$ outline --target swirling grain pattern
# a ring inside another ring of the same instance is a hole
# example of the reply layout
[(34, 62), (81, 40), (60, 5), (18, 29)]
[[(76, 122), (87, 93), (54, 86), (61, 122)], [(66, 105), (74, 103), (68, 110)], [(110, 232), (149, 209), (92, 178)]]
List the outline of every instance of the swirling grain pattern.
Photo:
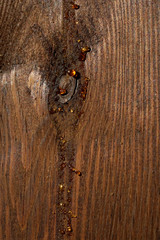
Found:
[[(81, 6), (75, 13), (74, 18), (77, 28), (70, 25), (64, 8), (70, 1), (18, 1), (11, 1), (1, 0), (0, 21), (1, 44), (0, 53), (2, 70), (0, 85), (0, 194), (0, 240), (49, 240), (53, 239), (58, 240), (59, 220), (62, 216), (57, 206), (58, 198), (59, 171), (58, 167), (60, 150), (58, 146), (57, 133), (62, 129), (57, 129), (48, 112), (47, 100), (49, 89), (48, 78), (53, 75), (50, 69), (56, 74), (55, 63), (52, 59), (52, 54), (59, 62), (62, 47), (66, 36), (69, 52), (73, 49), (71, 45), (79, 39), (92, 49), (82, 66), (84, 75), (90, 79), (85, 100), (80, 107), (82, 113), (72, 135), (74, 139), (68, 145), (65, 155), (70, 159), (74, 147), (74, 158), (75, 168), (82, 172), (81, 178), (64, 168), (63, 177), (65, 187), (72, 187), (70, 209), (78, 217), (72, 220), (72, 227), (73, 231), (71, 236), (62, 235), (60, 239), (86, 240), (160, 240), (160, 224), (159, 220), (160, 206), (160, 138), (159, 134), (160, 114), (160, 93), (158, 57), (159, 7), (158, 1), (140, 0), (87, 0), (75, 1)], [(63, 115), (59, 112), (56, 121), (60, 119)], [(75, 29), (71, 41), (69, 35)]]

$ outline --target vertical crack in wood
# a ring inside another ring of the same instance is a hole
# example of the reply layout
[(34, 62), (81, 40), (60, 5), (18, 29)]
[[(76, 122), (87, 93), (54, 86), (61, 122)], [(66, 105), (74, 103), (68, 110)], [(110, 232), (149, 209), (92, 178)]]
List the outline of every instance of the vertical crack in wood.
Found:
[[(58, 162), (57, 166), (58, 170), (58, 176), (57, 207), (56, 230), (56, 235), (57, 239), (64, 239), (64, 237), (72, 235), (72, 225), (70, 212), (72, 212), (72, 184), (75, 173), (71, 171), (70, 166), (75, 166), (75, 159), (76, 145), (75, 140), (76, 126), (77, 118), (76, 113), (68, 110), (73, 108), (71, 107), (76, 105), (77, 109), (77, 102), (73, 98), (73, 103), (65, 106), (61, 105), (65, 112), (59, 113), (57, 117), (53, 117), (57, 127), (57, 133), (58, 155)], [(78, 58), (77, 48), (78, 42), (77, 44), (76, 37), (77, 31), (75, 25), (75, 13), (74, 9), (72, 9), (70, 1), (63, 1), (63, 26), (62, 45), (63, 51), (65, 62), (66, 67), (69, 66), (76, 66)], [(59, 189), (63, 184), (63, 192)]]

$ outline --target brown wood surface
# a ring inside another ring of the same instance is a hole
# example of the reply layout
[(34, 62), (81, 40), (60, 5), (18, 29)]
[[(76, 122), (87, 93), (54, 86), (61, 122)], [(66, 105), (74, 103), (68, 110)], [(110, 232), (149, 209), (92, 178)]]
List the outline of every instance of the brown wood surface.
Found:
[[(64, 239), (81, 240), (160, 240), (160, 140), (159, 136), (160, 114), (160, 81), (158, 81), (158, 54), (159, 0), (76, 0), (81, 7), (77, 10), (73, 9), (69, 0), (0, 0), (0, 63), (1, 67), (0, 82), (0, 240), (60, 240)], [(81, 75), (78, 92), (74, 96), (67, 104), (58, 105), (53, 97), (56, 80), (65, 70), (71, 68), (76, 69)], [(89, 46), (91, 49), (84, 62), (79, 61), (80, 47)], [(85, 77), (89, 78), (86, 98), (84, 102), (81, 97), (81, 91), (85, 83)], [(60, 108), (64, 111), (50, 115), (49, 110), (55, 107)], [(82, 177), (74, 173), (72, 166), (81, 171)], [(67, 232), (68, 227), (72, 227), (72, 232)], [(77, 218), (71, 218), (71, 215), (77, 215)]]

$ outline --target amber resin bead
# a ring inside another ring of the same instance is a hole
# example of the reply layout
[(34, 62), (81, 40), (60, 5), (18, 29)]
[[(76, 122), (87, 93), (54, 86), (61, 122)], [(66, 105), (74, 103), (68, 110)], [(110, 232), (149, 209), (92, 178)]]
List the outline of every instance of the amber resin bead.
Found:
[(91, 51), (91, 48), (86, 46), (87, 47), (82, 47), (81, 50), (82, 53), (86, 53)]
[(66, 228), (67, 232), (71, 233), (69, 232), (72, 232), (72, 227), (71, 226), (67, 226), (67, 230)]
[(72, 70), (68, 70), (68, 72), (69, 76), (76, 77), (77, 73), (74, 69), (70, 69)]
[(78, 73), (73, 69), (69, 70), (68, 70), (67, 74), (63, 75), (59, 78), (57, 79), (58, 89), (59, 87), (58, 96), (58, 101), (61, 103), (65, 103), (71, 100), (71, 99), (74, 95), (76, 92), (76, 91), (78, 84), (77, 80), (78, 78)]
[(77, 10), (81, 7), (80, 6), (74, 3), (72, 3), (72, 8), (76, 10)]
[(60, 87), (59, 91), (60, 95), (64, 95), (68, 93), (67, 92), (66, 89), (61, 89)]

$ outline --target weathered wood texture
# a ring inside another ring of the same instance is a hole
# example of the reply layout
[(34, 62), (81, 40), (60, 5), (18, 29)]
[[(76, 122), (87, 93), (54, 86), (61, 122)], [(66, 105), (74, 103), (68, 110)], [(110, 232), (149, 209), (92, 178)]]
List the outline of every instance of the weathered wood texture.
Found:
[[(158, 1), (142, 0), (82, 0), (77, 2), (80, 6), (79, 10), (73, 10), (69, 1), (56, 0), (39, 1), (1, 0), (0, 7), (1, 60), (0, 103), (0, 211), (0, 240), (34, 240), (38, 239), (49, 240), (53, 239), (96, 240), (160, 240), (160, 150), (159, 146), (160, 102), (160, 83), (158, 79), (158, 33), (159, 23), (158, 9), (159, 5)], [(78, 92), (65, 108), (65, 112), (50, 115), (48, 111), (48, 95), (52, 96), (55, 80), (63, 68), (74, 67), (81, 73), (81, 85), (85, 76), (90, 79), (85, 102), (81, 101)], [(92, 51), (87, 54), (86, 62), (80, 63), (77, 58), (79, 49), (77, 43), (78, 38), (82, 40), (81, 46), (86, 45), (91, 47)], [(61, 157), (64, 157), (67, 163), (71, 163), (82, 172), (82, 176), (78, 176), (67, 167), (60, 169)], [(78, 217), (72, 219), (70, 224), (73, 230), (71, 236), (64, 231), (67, 227), (68, 210)], [(66, 141), (63, 151), (59, 141), (62, 135)], [(59, 186), (62, 182), (65, 192), (60, 193)], [(65, 204), (61, 209), (60, 203)], [(73, 107), (73, 114), (69, 109)]]

